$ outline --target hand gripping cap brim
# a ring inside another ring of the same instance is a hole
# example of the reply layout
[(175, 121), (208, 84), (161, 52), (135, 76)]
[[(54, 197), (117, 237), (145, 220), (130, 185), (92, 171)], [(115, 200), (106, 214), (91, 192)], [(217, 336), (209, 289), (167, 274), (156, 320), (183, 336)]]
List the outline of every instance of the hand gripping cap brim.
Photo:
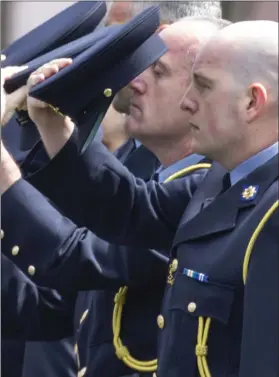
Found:
[(29, 32), (17, 40), (0, 53), (6, 55), (6, 60), (1, 63), (1, 67), (13, 65), (22, 65), (31, 60), (63, 45), (92, 32), (98, 25), (106, 13), (106, 3), (103, 1), (81, 1), (67, 8), (50, 19)]
[[(152, 64), (168, 50), (158, 34), (153, 35), (159, 25), (159, 7), (149, 7), (126, 24), (120, 26), (118, 31), (110, 34), (108, 38), (103, 40), (74, 59), (73, 63), (56, 74), (31, 89), (30, 95), (50, 104), (62, 113), (71, 117), (80, 128), (81, 146), (88, 138), (88, 132), (90, 127), (90, 140), (96, 130), (117, 91), (126, 85), (133, 79)], [(95, 121), (95, 126), (92, 130)]]
[[(5, 82), (4, 87), (7, 93), (11, 93), (23, 85), (25, 85), (31, 73), (32, 73), (44, 64), (56, 59), (67, 57), (73, 58), (88, 48), (99, 42), (103, 38), (107, 36), (110, 32), (114, 31), (120, 27), (119, 25), (110, 25), (112, 26), (103, 27), (87, 35), (60, 47), (27, 63), (28, 68), (16, 74)], [(27, 112), (23, 111), (17, 111), (17, 119), (21, 126), (20, 129), (20, 148), (23, 152), (29, 150), (39, 141), (40, 137), (35, 125), (29, 118)]]

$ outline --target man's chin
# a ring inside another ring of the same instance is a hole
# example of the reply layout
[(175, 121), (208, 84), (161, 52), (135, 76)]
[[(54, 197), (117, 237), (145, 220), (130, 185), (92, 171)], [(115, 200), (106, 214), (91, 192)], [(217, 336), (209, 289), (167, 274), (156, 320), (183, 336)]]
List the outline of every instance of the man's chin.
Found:
[(194, 153), (201, 154), (203, 153), (201, 153), (203, 149), (198, 140), (196, 140), (193, 136), (191, 144), (191, 148), (193, 152)]
[(136, 120), (135, 120), (131, 114), (127, 116), (125, 124), (125, 129), (126, 133), (127, 133), (133, 137), (136, 137), (140, 131), (140, 126)]

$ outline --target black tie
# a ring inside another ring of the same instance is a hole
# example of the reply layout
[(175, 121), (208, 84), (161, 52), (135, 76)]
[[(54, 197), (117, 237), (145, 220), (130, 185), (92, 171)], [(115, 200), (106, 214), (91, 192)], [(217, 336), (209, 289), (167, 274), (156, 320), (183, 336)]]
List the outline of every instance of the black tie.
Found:
[(222, 188), (222, 189), (218, 195), (221, 195), (222, 194), (230, 188), (231, 186), (230, 174), (229, 172), (225, 174), (222, 181), (223, 181)]
[(215, 198), (221, 195), (231, 187), (230, 174), (231, 173), (227, 173), (223, 176), (222, 183), (222, 187), (221, 191), (214, 197), (208, 198), (207, 197), (204, 201), (201, 208), (204, 209), (210, 204), (214, 201)]

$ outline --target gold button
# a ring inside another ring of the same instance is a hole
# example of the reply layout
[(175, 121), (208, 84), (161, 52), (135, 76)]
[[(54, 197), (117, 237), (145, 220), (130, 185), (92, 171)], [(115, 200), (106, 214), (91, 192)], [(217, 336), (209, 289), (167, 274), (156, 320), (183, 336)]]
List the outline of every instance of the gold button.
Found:
[(192, 313), (195, 312), (195, 311), (197, 307), (196, 303), (192, 302), (188, 304), (188, 311)]
[(81, 325), (82, 323), (86, 318), (88, 314), (89, 310), (87, 310), (89, 309), (85, 310), (81, 317), (80, 322)]
[(157, 318), (157, 324), (160, 329), (163, 329), (164, 327), (164, 317), (161, 315), (160, 314)]
[(36, 270), (34, 266), (30, 265), (28, 268), (28, 274), (32, 276), (34, 275)]
[(78, 347), (77, 343), (75, 343), (74, 348), (74, 352), (77, 356), (78, 352)]
[(85, 375), (87, 368), (85, 367), (81, 369), (78, 373), (78, 377), (83, 377)]
[(19, 246), (15, 246), (13, 247), (11, 252), (13, 256), (14, 256), (18, 255), (20, 248), (19, 250)]
[(174, 259), (172, 263), (172, 271), (175, 272), (176, 272), (176, 271), (178, 267), (178, 260), (176, 259)]
[(104, 95), (107, 97), (111, 97), (112, 95), (112, 90), (110, 88), (106, 88), (104, 91)]
[(5, 238), (4, 237), (4, 232), (1, 228), (1, 239)]

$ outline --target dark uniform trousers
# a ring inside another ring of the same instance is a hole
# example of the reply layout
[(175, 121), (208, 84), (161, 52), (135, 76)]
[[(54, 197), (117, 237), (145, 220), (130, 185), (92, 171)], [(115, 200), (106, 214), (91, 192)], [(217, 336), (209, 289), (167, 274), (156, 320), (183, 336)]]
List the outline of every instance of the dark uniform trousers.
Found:
[[(47, 167), (46, 182), (39, 181), (39, 176), (30, 180), (41, 189), (46, 188), (54, 202), (61, 196), (60, 206), (68, 215), (110, 242), (120, 243), (153, 248), (159, 250), (171, 249), (171, 263), (162, 310), (158, 350), (159, 366), (158, 377), (186, 377), (209, 376), (208, 368), (212, 376), (255, 377), (277, 377), (278, 355), (276, 346), (278, 339), (278, 215), (271, 217), (254, 246), (249, 265), (247, 281), (243, 282), (243, 267), (248, 243), (262, 218), (278, 198), (278, 155), (257, 169), (220, 195), (224, 170), (216, 168), (210, 171), (200, 189), (206, 192), (198, 213), (193, 217), (185, 209), (191, 198), (189, 190), (193, 178), (178, 180), (162, 186), (152, 182), (145, 184), (142, 180), (136, 179), (98, 143), (94, 143), (83, 155), (79, 156), (74, 137)], [(89, 268), (92, 262), (92, 235), (88, 230), (80, 229), (64, 218), (37, 192), (24, 181), (20, 181), (5, 193), (2, 211), (5, 226), (9, 231), (4, 250), (16, 239), (21, 240), (23, 252), (15, 261), (24, 270), (27, 264), (34, 263), (44, 276), (45, 284), (65, 289), (71, 275), (73, 281), (92, 279), (93, 272)], [(38, 221), (39, 215), (34, 211), (29, 199), (28, 208), (22, 205), (16, 216), (8, 210), (11, 202), (22, 203), (22, 196), (28, 199), (32, 196), (45, 215), (43, 224)], [(34, 228), (44, 239), (39, 257), (34, 251), (40, 242), (34, 235)], [(55, 181), (56, 192), (45, 185), (50, 178)], [(58, 260), (58, 268), (66, 279), (55, 279)], [(73, 191), (80, 201), (71, 202)], [(204, 202), (214, 197), (211, 203), (202, 209)], [(59, 233), (53, 226), (53, 218), (59, 226)], [(30, 221), (22, 223), (21, 218), (28, 216)], [(26, 236), (20, 239), (22, 233)]]

